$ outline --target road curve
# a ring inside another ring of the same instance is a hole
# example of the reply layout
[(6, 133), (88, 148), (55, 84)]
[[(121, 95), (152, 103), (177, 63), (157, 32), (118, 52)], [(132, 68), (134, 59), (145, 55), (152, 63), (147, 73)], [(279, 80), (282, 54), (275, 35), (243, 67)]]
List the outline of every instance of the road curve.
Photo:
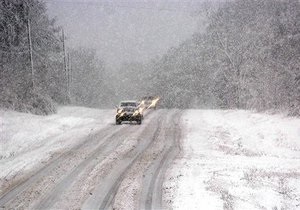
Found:
[(145, 118), (142, 125), (130, 125), (126, 124), (118, 126), (112, 124), (108, 125), (96, 134), (85, 139), (79, 144), (61, 153), (54, 158), (45, 166), (32, 174), (28, 174), (28, 178), (22, 182), (7, 191), (0, 199), (0, 208), (9, 209), (96, 209), (161, 209), (165, 206), (162, 201), (162, 186), (166, 171), (179, 151), (180, 127), (180, 121), (181, 111), (177, 110), (158, 110), (149, 113)]

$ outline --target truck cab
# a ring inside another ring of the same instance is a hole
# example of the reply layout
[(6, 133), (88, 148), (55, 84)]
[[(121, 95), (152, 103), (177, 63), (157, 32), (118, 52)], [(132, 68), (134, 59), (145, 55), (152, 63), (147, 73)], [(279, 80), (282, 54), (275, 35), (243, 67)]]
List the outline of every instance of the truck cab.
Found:
[(139, 102), (135, 101), (121, 101), (118, 107), (117, 106), (116, 121), (116, 125), (120, 125), (124, 121), (134, 122), (134, 120), (137, 124), (141, 124), (142, 122), (143, 114), (139, 108), (140, 104)]

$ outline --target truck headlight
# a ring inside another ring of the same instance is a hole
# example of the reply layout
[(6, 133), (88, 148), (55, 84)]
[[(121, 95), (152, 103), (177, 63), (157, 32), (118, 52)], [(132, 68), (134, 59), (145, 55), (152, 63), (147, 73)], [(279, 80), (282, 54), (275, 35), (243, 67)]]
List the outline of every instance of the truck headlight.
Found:
[(116, 112), (119, 114), (120, 114), (124, 111), (121, 109), (120, 109)]

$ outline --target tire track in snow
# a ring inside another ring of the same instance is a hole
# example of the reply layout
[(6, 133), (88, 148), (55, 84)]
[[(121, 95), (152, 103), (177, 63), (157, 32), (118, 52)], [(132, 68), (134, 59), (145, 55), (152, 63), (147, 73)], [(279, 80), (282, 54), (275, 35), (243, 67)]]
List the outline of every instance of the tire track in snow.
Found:
[(181, 134), (180, 129), (179, 123), (182, 113), (177, 111), (170, 115), (167, 121), (168, 129), (165, 129), (165, 135), (161, 137), (161, 141), (165, 142), (164, 150), (162, 152), (159, 158), (154, 159), (153, 163), (147, 170), (145, 176), (139, 209), (163, 209), (162, 194), (162, 188), (164, 180), (164, 176), (169, 166), (177, 155), (180, 149), (179, 145), (180, 135)]
[[(115, 165), (114, 170), (99, 183), (94, 192), (92, 196), (88, 199), (86, 201), (83, 205), (82, 209), (106, 209), (110, 208), (114, 201), (114, 199), (118, 189), (126, 174), (131, 167), (141, 156), (146, 149), (153, 143), (153, 139), (156, 139), (161, 129), (162, 119), (163, 113), (161, 113), (160, 117), (157, 119), (158, 123), (155, 123), (154, 126), (148, 126), (137, 138), (143, 140), (138, 144), (134, 150), (130, 152), (132, 154), (127, 154), (127, 157), (122, 159)], [(151, 140), (145, 140), (144, 136), (148, 137), (152, 135)], [(165, 112), (160, 110), (159, 112)]]
[[(109, 156), (111, 154), (121, 147), (124, 147), (123, 143), (127, 140), (138, 134), (144, 131), (142, 130), (136, 130), (137, 126), (126, 126), (127, 129), (123, 129), (114, 135), (107, 137), (107, 139), (102, 146), (97, 149), (87, 158), (83, 161), (70, 173), (56, 185), (52, 192), (48, 194), (45, 198), (41, 200), (37, 206), (34, 207), (37, 209), (47, 209), (55, 207), (55, 203), (59, 202), (64, 192), (66, 197), (72, 200), (76, 199), (68, 194), (69, 189), (74, 188), (79, 185), (85, 184), (86, 183), (77, 181), (83, 176), (89, 176), (90, 170), (97, 167), (97, 166), (102, 164)], [(148, 121), (153, 121), (153, 115), (150, 115)], [(72, 202), (67, 205), (74, 205)], [(80, 191), (81, 195), (83, 190)], [(139, 125), (138, 128), (142, 128)], [(62, 205), (66, 205), (64, 202)], [(92, 183), (87, 183), (90, 185)], [(80, 206), (77, 207), (80, 208)], [(77, 198), (78, 199), (82, 198)]]
[[(151, 127), (152, 131), (148, 130), (148, 135), (144, 134), (141, 137), (145, 143), (142, 147), (136, 149), (137, 153), (133, 157), (121, 159), (115, 168), (99, 185), (97, 189), (93, 192), (93, 196), (88, 199), (84, 204), (83, 209), (125, 209), (129, 208), (148, 209), (161, 209), (163, 205), (162, 200), (162, 185), (164, 180), (164, 176), (168, 167), (179, 152), (179, 145), (180, 131), (179, 122), (181, 114), (178, 110), (174, 110), (166, 112), (163, 117), (156, 126)], [(141, 193), (131, 191), (135, 178), (140, 184), (140, 186), (136, 186)], [(132, 204), (135, 201), (139, 201), (138, 205)], [(128, 202), (130, 203), (128, 207)]]

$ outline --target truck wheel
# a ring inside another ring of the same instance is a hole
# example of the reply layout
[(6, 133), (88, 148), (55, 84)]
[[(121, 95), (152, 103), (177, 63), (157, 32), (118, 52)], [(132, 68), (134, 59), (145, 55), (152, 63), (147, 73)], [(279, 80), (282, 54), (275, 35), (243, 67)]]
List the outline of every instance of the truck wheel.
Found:
[(121, 122), (123, 121), (116, 120), (116, 125), (121, 125)]
[(136, 122), (138, 123), (136, 124), (141, 125), (142, 121), (141, 119)]

